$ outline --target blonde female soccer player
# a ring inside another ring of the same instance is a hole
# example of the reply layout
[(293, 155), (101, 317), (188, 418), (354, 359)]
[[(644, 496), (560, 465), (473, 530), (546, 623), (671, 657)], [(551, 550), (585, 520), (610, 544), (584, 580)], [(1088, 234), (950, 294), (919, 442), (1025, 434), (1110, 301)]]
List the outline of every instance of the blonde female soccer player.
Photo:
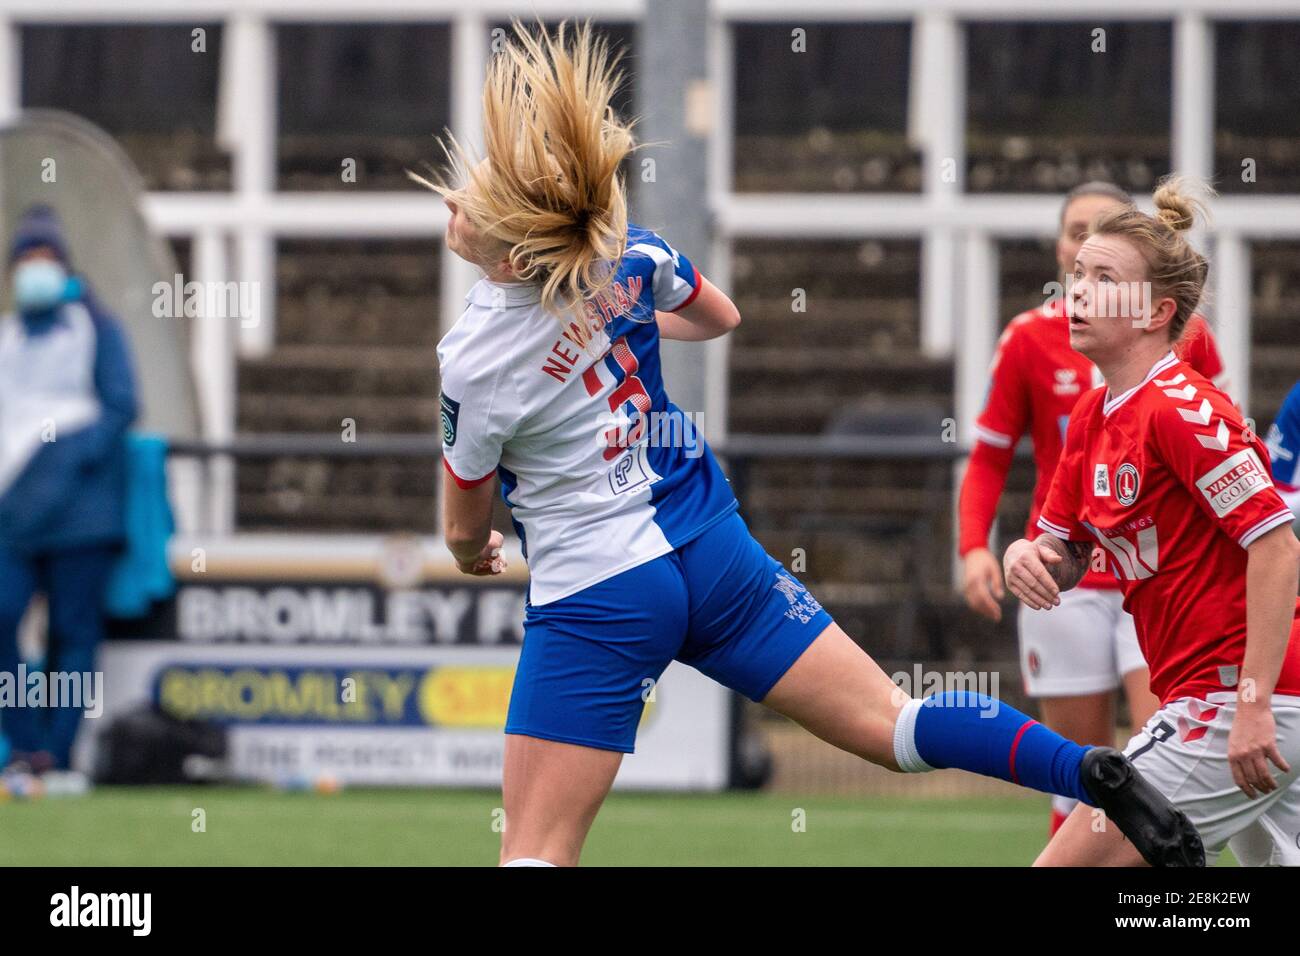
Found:
[[(1079, 400), (1072, 413), (1063, 454), (1038, 522), (1040, 537), (1016, 541), (1004, 556), (1008, 588), (1029, 607), (1056, 614), (1062, 591), (1079, 582), (1094, 544), (1103, 547), (1119, 569), (1122, 588), (1161, 706), (1125, 750), (1136, 766), (1194, 822), (1212, 858), (1230, 841), (1241, 863), (1300, 865), (1295, 835), (1300, 831), (1300, 665), (1300, 545), (1291, 529), (1292, 516), (1270, 478), (1267, 452), (1227, 396), (1173, 351), (1202, 294), (1209, 264), (1185, 239), (1198, 208), (1175, 179), (1155, 191), (1156, 216), (1120, 207), (1099, 216), (1076, 258), (1069, 325), (1071, 345), (1096, 363), (1106, 383)], [(1042, 865), (1134, 865), (1140, 856), (1113, 828), (1095, 829), (1085, 809), (1077, 808), (1039, 858)]]
[(700, 341), (725, 334), (741, 321), (733, 303), (660, 236), (628, 221), (620, 167), (635, 147), (631, 133), (609, 107), (618, 79), (606, 48), (587, 30), (534, 35), (515, 24), (515, 40), (490, 62), (483, 98), (485, 156), (474, 164), (453, 138), (449, 147), (458, 182), (434, 181), (451, 213), (445, 241), (485, 275), (469, 292), (467, 310), (438, 346), (443, 392), (446, 541), (462, 572), (479, 575), (500, 574), (502, 536), (490, 528), (494, 479), (498, 475), (531, 572), (525, 634), (505, 729), (503, 865), (576, 865), (589, 828), (626, 753), (632, 752), (646, 688), (676, 659), (796, 720), (825, 741), (891, 769), (911, 772), (955, 766), (1101, 805), (1154, 862), (1196, 865), (1203, 859), (1195, 831), (1113, 749), (1080, 747), (995, 700), (963, 692), (910, 701), (801, 584), (750, 536), (724, 475), (692, 423), (665, 395), (658, 348), (661, 337)]

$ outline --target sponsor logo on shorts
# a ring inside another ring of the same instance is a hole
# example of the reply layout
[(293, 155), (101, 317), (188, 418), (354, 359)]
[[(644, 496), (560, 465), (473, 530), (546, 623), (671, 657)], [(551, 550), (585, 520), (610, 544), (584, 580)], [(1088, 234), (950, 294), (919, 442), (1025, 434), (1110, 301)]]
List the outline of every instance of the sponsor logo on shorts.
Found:
[(1197, 479), (1196, 484), (1210, 504), (1217, 517), (1222, 518), (1260, 491), (1272, 486), (1271, 479), (1253, 448), (1246, 448), (1226, 460)]
[(1140, 474), (1135, 466), (1126, 462), (1120, 466), (1116, 472), (1115, 483), (1115, 497), (1122, 506), (1128, 507), (1136, 502), (1140, 486)]
[(782, 571), (777, 571), (773, 587), (785, 596), (790, 605), (784, 615), (788, 618), (806, 624), (822, 609), (822, 605), (815, 599), (799, 581)]
[(1188, 700), (1187, 705), (1187, 715), (1178, 717), (1177, 722), (1180, 739), (1185, 743), (1190, 743), (1205, 737), (1217, 715), (1219, 710), (1218, 706), (1200, 705), (1194, 700)]

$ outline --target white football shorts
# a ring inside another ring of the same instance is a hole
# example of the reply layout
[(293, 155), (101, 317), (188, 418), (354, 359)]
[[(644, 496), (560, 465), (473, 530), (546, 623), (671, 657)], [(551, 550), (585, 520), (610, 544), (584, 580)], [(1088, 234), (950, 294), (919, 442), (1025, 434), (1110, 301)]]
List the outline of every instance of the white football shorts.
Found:
[(1200, 832), (1209, 864), (1213, 864), (1227, 844), (1243, 866), (1300, 866), (1300, 697), (1275, 695), (1272, 699), (1279, 751), (1291, 770), (1286, 774), (1269, 764), (1279, 788), (1250, 800), (1234, 783), (1227, 756), (1229, 735), (1236, 706), (1234, 692), (1210, 693), (1205, 700), (1188, 697), (1174, 701), (1157, 711), (1143, 729), (1130, 740), (1124, 752), (1144, 776), (1188, 816)]
[(1018, 622), (1021, 670), (1027, 694), (1033, 697), (1054, 697), (1093, 694), (1116, 690), (1125, 674), (1147, 666), (1138, 644), (1133, 618), (1122, 607), (1123, 593), (1116, 589), (1074, 588), (1060, 594), (1061, 604), (1048, 610), (1034, 610), (1020, 604)]

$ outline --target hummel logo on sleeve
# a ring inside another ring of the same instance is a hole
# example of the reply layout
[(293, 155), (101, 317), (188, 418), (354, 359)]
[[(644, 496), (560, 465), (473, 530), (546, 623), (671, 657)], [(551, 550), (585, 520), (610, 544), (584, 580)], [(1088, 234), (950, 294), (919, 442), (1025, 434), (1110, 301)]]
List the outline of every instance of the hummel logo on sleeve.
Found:
[[(1162, 389), (1164, 395), (1170, 398), (1190, 403), (1198, 393), (1195, 386), (1186, 382), (1186, 376), (1181, 372), (1172, 378), (1167, 380), (1155, 379), (1154, 384)], [(1210, 425), (1213, 419), (1213, 409), (1208, 399), (1203, 398), (1195, 409), (1187, 408), (1177, 408), (1180, 417), (1192, 424), (1206, 426)], [(1202, 446), (1212, 450), (1227, 451), (1229, 431), (1225, 421), (1220, 418), (1218, 427), (1213, 434), (1196, 433), (1196, 438)], [(1175, 388), (1181, 383), (1186, 383), (1183, 388)]]
[(1198, 409), (1194, 410), (1179, 408), (1177, 410), (1181, 417), (1186, 421), (1201, 425), (1208, 425), (1211, 419), (1212, 413), (1211, 405), (1208, 399), (1203, 399)]
[(1214, 435), (1196, 434), (1196, 438), (1201, 445), (1206, 448), (1219, 451), (1226, 451), (1228, 447), (1229, 431), (1225, 421), (1220, 418), (1218, 428)]
[(1166, 380), (1155, 379), (1154, 383), (1164, 390), (1164, 394), (1169, 397), (1184, 400), (1191, 400), (1197, 393), (1197, 389), (1189, 382), (1182, 389), (1171, 387), (1186, 382), (1186, 376), (1180, 372), (1174, 378)]

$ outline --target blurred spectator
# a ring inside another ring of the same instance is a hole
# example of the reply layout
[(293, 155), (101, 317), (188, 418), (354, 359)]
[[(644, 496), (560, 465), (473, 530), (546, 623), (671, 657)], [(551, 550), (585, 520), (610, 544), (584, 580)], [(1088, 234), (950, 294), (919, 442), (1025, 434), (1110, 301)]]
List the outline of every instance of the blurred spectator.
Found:
[[(37, 205), (26, 211), (13, 236), (9, 259), (14, 312), (0, 319), (0, 673), (19, 674), (18, 624), (36, 591), (45, 593), (49, 610), (49, 633), (43, 669), (49, 674), (93, 673), (95, 650), (103, 634), (102, 600), (108, 575), (123, 543), (126, 470), (126, 432), (137, 413), (135, 382), (127, 341), (119, 322), (95, 301), (84, 278), (73, 274), (60, 222), (52, 209)], [(0, 728), (11, 746), (9, 768), (37, 772), (67, 769), (83, 708), (66, 706), (0, 708)]]

